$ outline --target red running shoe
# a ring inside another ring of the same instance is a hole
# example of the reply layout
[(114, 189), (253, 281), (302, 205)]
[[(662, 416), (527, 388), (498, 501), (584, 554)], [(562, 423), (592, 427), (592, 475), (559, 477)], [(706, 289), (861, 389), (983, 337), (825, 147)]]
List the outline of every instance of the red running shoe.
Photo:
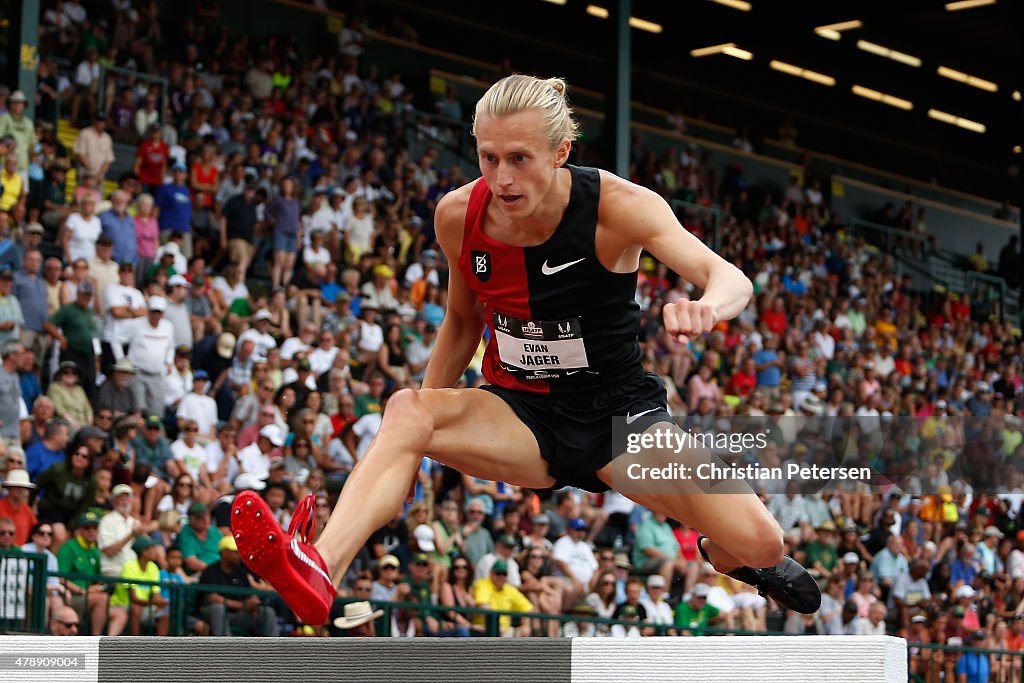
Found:
[(270, 508), (258, 494), (248, 490), (238, 494), (232, 506), (231, 527), (241, 558), (247, 567), (271, 584), (295, 613), (296, 617), (306, 624), (318, 626), (328, 622), (331, 607), (337, 594), (325, 563), (316, 549), (306, 542), (312, 527), (312, 501), (307, 499), (300, 503), (287, 535), (276, 521)]

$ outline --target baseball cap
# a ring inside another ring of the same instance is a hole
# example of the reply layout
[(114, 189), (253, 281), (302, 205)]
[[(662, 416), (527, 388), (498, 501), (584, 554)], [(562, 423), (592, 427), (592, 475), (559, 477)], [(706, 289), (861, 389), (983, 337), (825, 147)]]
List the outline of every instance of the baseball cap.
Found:
[(144, 426), (149, 427), (160, 427), (162, 424), (161, 419), (156, 415), (150, 414), (145, 419)]
[(141, 535), (135, 539), (132, 545), (132, 549), (138, 554), (153, 546), (158, 545), (158, 542), (148, 535)]
[(276, 469), (281, 469), (286, 468), (286, 464), (284, 458), (280, 457), (272, 457), (269, 462), (268, 468), (271, 472)]
[(297, 370), (308, 371), (312, 369), (310, 360), (307, 358), (303, 358), (298, 361), (297, 366)]
[(5, 266), (0, 269), (0, 279), (4, 279), (9, 280), (13, 279), (13, 270), (9, 266)]
[(79, 515), (78, 522), (78, 526), (81, 527), (91, 525), (98, 525), (100, 518), (95, 512), (89, 511)]
[(653, 574), (648, 577), (647, 582), (647, 589), (656, 588), (664, 588), (666, 584), (665, 580), (663, 576), (659, 574)]
[(236, 342), (236, 338), (235, 335), (229, 332), (223, 332), (218, 338), (216, 350), (217, 350), (217, 355), (224, 359), (231, 359), (233, 355)]
[(9, 96), (8, 101), (10, 103), (15, 103), (20, 102), (25, 103), (27, 102), (27, 98), (25, 94), (22, 90), (16, 90)]
[(569, 527), (572, 530), (586, 530), (587, 526), (586, 522), (581, 518), (575, 518), (570, 522)]
[(187, 167), (182, 163), (178, 162), (178, 163), (173, 164), (171, 170), (177, 172), (187, 172)]
[(957, 617), (963, 617), (966, 613), (966, 609), (961, 605), (956, 605), (952, 610), (952, 616)]
[(411, 561), (412, 564), (429, 564), (429, 557), (424, 553), (417, 553), (412, 556)]
[(177, 346), (174, 353), (178, 356), (191, 356), (191, 348), (188, 346), (183, 344)]
[(515, 548), (517, 544), (515, 539), (512, 535), (508, 534), (501, 534), (495, 541), (496, 544), (501, 544), (506, 546), (510, 548)]
[(268, 309), (259, 309), (253, 317), (254, 322), (264, 320), (272, 320), (272, 315)]
[(134, 271), (135, 267), (134, 263), (130, 261), (123, 261), (119, 263), (119, 272)]
[(859, 556), (855, 553), (851, 552), (847, 552), (843, 557), (843, 564), (859, 564), (860, 560)]
[(541, 513), (533, 516), (532, 520), (532, 524), (541, 525), (550, 524), (550, 519), (547, 514)]
[(694, 585), (692, 591), (692, 595), (699, 597), (706, 597), (709, 595), (710, 589), (708, 585), (702, 582)]
[(957, 590), (955, 595), (957, 599), (964, 598), (973, 598), (976, 594), (975, 589), (969, 585), (964, 584), (960, 586)]
[(194, 380), (202, 380), (209, 381), (209, 374), (205, 370), (199, 369), (194, 372), (193, 377)]
[(188, 509), (188, 516), (200, 516), (210, 511), (206, 504), (200, 502), (196, 502), (191, 505)]
[(77, 294), (85, 294), (90, 295), (94, 294), (94, 288), (90, 280), (86, 280), (78, 285), (77, 290)]
[(158, 296), (150, 296), (147, 302), (148, 309), (149, 311), (164, 312), (167, 306), (167, 303), (165, 298)]
[(28, 234), (45, 234), (45, 230), (43, 226), (38, 222), (30, 222), (26, 227), (25, 232)]
[(260, 429), (259, 436), (266, 438), (275, 446), (278, 447), (283, 446), (285, 441), (284, 436), (281, 431), (280, 427), (275, 424), (269, 424)]
[(382, 568), (390, 566), (391, 567), (400, 567), (400, 563), (399, 559), (395, 556), (391, 554), (385, 554), (379, 561), (379, 566)]
[(191, 288), (191, 284), (186, 278), (179, 274), (175, 274), (168, 279), (168, 286), (170, 287), (181, 286)]
[(500, 560), (495, 561), (491, 569), (491, 573), (502, 574), (508, 574), (508, 562), (502, 559), (498, 559)]
[(433, 552), (437, 549), (434, 542), (435, 536), (434, 530), (428, 524), (420, 524), (414, 530), (414, 538), (416, 539), (417, 545), (420, 549), (429, 552)]
[(224, 535), (218, 543), (218, 551), (222, 552), (226, 550), (238, 552), (237, 544), (235, 538), (231, 535)]
[(1004, 538), (1004, 533), (994, 526), (987, 526), (984, 530), (984, 537), (995, 537), (1000, 539)]
[(93, 425), (87, 425), (80, 429), (77, 435), (80, 438), (85, 440), (90, 439), (99, 439), (104, 441), (109, 438), (109, 433)]
[(911, 621), (914, 623), (924, 623), (928, 621), (927, 616), (919, 614), (912, 617)]
[(389, 278), (394, 277), (394, 271), (388, 265), (381, 264), (374, 267), (373, 271), (373, 275), (378, 276)]
[(266, 484), (254, 475), (249, 473), (241, 473), (234, 480), (233, 485), (236, 491), (240, 492), (244, 490), (251, 490), (260, 491), (265, 488)]
[(114, 486), (111, 493), (111, 497), (115, 498), (121, 495), (125, 495), (134, 496), (134, 492), (130, 485), (126, 484), (119, 484)]

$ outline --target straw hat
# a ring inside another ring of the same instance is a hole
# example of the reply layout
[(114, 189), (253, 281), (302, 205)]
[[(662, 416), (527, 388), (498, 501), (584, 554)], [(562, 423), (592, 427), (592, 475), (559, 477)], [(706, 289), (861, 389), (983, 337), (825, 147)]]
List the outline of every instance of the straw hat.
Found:
[(344, 607), (344, 616), (336, 619), (333, 622), (336, 627), (342, 629), (349, 629), (357, 627), (378, 618), (383, 615), (384, 611), (379, 609), (374, 612), (369, 601), (359, 601), (346, 604)]

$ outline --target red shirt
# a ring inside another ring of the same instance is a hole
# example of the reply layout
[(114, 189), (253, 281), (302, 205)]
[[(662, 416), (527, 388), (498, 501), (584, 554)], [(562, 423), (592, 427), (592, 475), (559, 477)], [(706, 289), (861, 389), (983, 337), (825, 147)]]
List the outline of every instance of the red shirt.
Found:
[(16, 511), (10, 502), (9, 497), (0, 498), (0, 518), (9, 517), (14, 521), (15, 529), (14, 545), (20, 546), (31, 540), (29, 535), (33, 526), (37, 523), (37, 519), (31, 508), (28, 504), (22, 504)]
[(164, 181), (163, 174), (164, 167), (169, 157), (169, 148), (164, 141), (157, 142), (147, 139), (139, 144), (136, 156), (139, 161), (139, 181), (144, 184), (153, 185), (162, 185)]
[(732, 376), (729, 383), (729, 392), (736, 396), (747, 397), (756, 386), (757, 382), (756, 377), (756, 373), (750, 374), (746, 374), (741, 371), (737, 371)]
[(761, 315), (761, 319), (769, 329), (777, 336), (783, 335), (788, 325), (785, 312), (772, 310), (766, 310)]
[(695, 529), (690, 529), (685, 532), (683, 532), (681, 527), (675, 529), (673, 532), (679, 544), (682, 557), (688, 561), (696, 561), (698, 553), (697, 544), (699, 536)]

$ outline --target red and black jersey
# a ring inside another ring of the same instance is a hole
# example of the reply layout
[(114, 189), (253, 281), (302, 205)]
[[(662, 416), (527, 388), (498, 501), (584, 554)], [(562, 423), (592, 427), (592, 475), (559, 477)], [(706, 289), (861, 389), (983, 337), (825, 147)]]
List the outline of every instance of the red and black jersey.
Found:
[(573, 178), (570, 199), (558, 228), (545, 243), (529, 247), (511, 246), (492, 239), (484, 232), (484, 218), (493, 194), (482, 177), (473, 188), (467, 210), (462, 248), (458, 266), (471, 289), (484, 306), (490, 334), (482, 371), (489, 382), (502, 388), (540, 393), (579, 392), (613, 385), (640, 372), (641, 351), (637, 339), (641, 311), (635, 300), (637, 273), (613, 273), (604, 268), (596, 256), (595, 242), (600, 194), (600, 174), (596, 169), (568, 166)]

